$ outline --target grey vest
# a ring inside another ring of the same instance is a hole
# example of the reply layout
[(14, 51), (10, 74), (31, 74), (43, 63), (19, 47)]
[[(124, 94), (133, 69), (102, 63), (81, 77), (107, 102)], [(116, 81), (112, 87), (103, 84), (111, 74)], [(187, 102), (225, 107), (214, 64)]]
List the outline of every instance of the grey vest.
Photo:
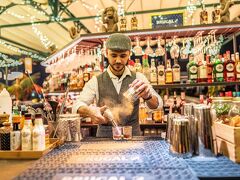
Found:
[[(132, 72), (131, 71), (132, 76), (126, 76), (123, 80), (119, 94), (117, 92), (109, 75), (107, 71), (105, 71), (97, 77), (98, 84), (99, 100), (96, 104), (100, 107), (105, 105), (111, 109), (117, 106), (121, 106), (124, 107), (124, 101), (123, 103), (124, 98), (123, 93), (129, 88), (129, 84), (131, 84), (136, 78), (136, 73)], [(133, 136), (138, 136), (140, 135), (139, 116), (139, 100), (138, 100), (134, 102), (133, 106), (133, 110), (126, 117), (126, 114), (121, 114), (121, 112), (119, 112), (119, 116), (121, 121), (121, 126), (132, 126), (133, 134)], [(97, 137), (112, 137), (112, 126), (110, 125), (99, 125), (98, 128), (97, 133)]]

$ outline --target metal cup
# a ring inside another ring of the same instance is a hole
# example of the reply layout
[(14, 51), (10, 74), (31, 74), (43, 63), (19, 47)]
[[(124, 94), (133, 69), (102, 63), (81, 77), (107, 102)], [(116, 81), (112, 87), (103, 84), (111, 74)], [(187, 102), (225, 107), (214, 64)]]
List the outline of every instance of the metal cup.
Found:
[(199, 155), (202, 156), (209, 156), (207, 155), (211, 154), (204, 149), (210, 149), (213, 153), (214, 151), (213, 143), (212, 128), (211, 130), (212, 125), (212, 121), (210, 113), (210, 107), (206, 105), (202, 104), (200, 105), (198, 105), (194, 106), (194, 115), (197, 121), (198, 131), (198, 135), (199, 151)]
[(175, 154), (186, 157), (191, 156), (190, 146), (189, 129), (189, 121), (187, 117), (185, 116), (179, 116), (181, 117), (174, 118), (172, 122), (173, 124), (173, 131), (171, 143), (170, 147), (170, 151), (174, 154)]

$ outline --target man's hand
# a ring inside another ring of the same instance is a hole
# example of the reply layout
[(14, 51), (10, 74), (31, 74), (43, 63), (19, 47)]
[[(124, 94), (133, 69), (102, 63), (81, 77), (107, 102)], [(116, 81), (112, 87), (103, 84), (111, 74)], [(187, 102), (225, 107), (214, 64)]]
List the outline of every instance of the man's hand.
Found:
[(108, 120), (105, 118), (104, 118), (102, 114), (103, 114), (107, 107), (105, 106), (100, 107), (92, 106), (81, 106), (78, 110), (78, 114), (79, 112), (80, 116), (85, 117), (90, 117), (92, 121), (92, 123), (97, 124), (104, 124), (108, 123)]
[(91, 112), (90, 116), (92, 120), (93, 123), (96, 124), (107, 124), (108, 122), (108, 121), (103, 115), (104, 111), (108, 108), (105, 106), (100, 107), (92, 106), (90, 107), (92, 112)]
[(147, 84), (141, 80), (139, 79), (135, 79), (129, 86), (134, 88), (136, 92), (138, 98), (140, 98), (140, 97), (144, 99), (147, 99), (152, 96), (152, 95), (150, 91), (150, 86), (151, 85)]

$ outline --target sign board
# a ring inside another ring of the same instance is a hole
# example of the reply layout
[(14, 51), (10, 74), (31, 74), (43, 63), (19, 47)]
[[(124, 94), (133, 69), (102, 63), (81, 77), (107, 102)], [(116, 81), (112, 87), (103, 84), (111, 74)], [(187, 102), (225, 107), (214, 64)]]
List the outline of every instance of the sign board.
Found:
[(154, 28), (168, 27), (172, 27), (183, 26), (184, 19), (183, 12), (176, 12), (178, 13), (164, 14), (152, 15), (151, 17), (151, 21), (152, 27), (150, 28), (156, 29)]

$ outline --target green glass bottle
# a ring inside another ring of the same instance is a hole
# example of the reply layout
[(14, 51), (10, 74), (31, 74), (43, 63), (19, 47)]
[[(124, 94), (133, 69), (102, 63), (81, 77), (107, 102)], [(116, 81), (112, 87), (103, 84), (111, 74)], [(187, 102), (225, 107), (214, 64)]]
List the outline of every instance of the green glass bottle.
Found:
[(148, 61), (148, 56), (146, 55), (144, 55), (142, 61), (142, 71), (144, 75), (145, 75), (148, 80), (149, 82), (150, 80), (150, 71), (151, 73), (150, 67)]
[(197, 83), (198, 73), (198, 66), (194, 59), (192, 55), (190, 56), (189, 57), (189, 63), (187, 64), (188, 76), (190, 83)]
[(213, 62), (213, 68), (214, 82), (223, 82), (224, 80), (224, 60), (223, 62), (220, 55), (220, 57), (216, 56)]

